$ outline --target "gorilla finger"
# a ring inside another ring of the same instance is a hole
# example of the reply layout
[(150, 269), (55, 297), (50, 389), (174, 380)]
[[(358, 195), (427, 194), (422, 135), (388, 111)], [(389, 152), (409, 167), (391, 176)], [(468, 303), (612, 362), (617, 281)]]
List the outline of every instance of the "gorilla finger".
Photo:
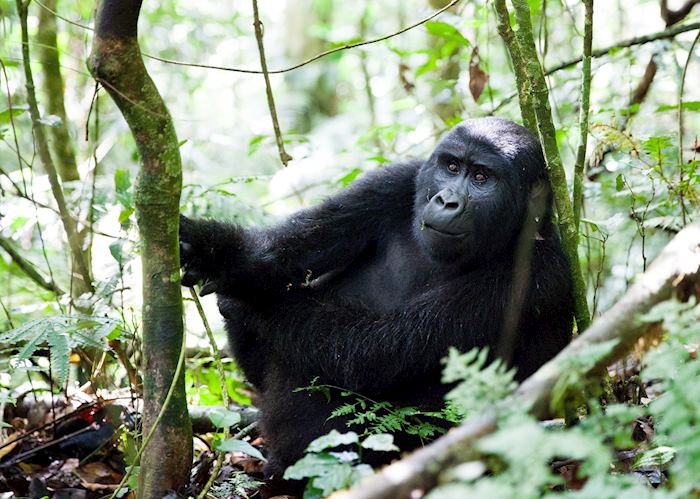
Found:
[(181, 284), (186, 287), (192, 287), (202, 280), (202, 276), (200, 272), (195, 269), (186, 269), (183, 273), (181, 280)]
[(209, 280), (203, 284), (203, 285), (200, 290), (199, 295), (203, 297), (209, 294), (217, 292), (216, 285), (213, 281)]

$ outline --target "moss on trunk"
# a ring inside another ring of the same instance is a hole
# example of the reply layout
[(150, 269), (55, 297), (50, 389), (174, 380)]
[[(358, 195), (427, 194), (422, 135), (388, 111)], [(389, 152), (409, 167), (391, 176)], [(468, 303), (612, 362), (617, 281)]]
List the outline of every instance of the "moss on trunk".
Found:
[(105, 0), (100, 3), (97, 15), (97, 25), (89, 66), (92, 73), (111, 95), (128, 123), (137, 145), (141, 160), (141, 166), (135, 190), (135, 205), (140, 237), (143, 280), (142, 336), (144, 361), (144, 435), (150, 431), (159, 412), (163, 411), (163, 416), (142, 456), (138, 497), (162, 497), (170, 490), (179, 491), (187, 483), (192, 459), (192, 436), (184, 389), (184, 372), (180, 372), (169, 404), (163, 409), (163, 404), (175, 374), (183, 339), (182, 304), (180, 281), (178, 235), (179, 205), (182, 180), (178, 141), (170, 115), (143, 63), (136, 35), (136, 28), (141, 2), (129, 0)]

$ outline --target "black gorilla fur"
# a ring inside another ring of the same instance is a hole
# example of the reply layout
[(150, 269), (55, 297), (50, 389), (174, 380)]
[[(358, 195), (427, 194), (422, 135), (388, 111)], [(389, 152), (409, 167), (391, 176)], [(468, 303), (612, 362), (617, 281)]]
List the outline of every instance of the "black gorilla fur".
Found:
[[(245, 228), (228, 223), (182, 218), (180, 230), (185, 286), (204, 281), (203, 293), (216, 292), (234, 355), (249, 381), (259, 390), (262, 428), (269, 448), (267, 475), (279, 477), (284, 469), (301, 457), (308, 442), (334, 428), (345, 429), (343, 420), (326, 420), (336, 404), (315, 393), (292, 391), (318, 377), (318, 382), (346, 388), (375, 399), (437, 410), (447, 389), (440, 381), (441, 361), (451, 345), (462, 351), (487, 346), (511, 360), (522, 380), (566, 346), (573, 323), (570, 272), (551, 221), (551, 198), (540, 144), (528, 130), (504, 119), (485, 118), (463, 122), (446, 135), (429, 159), (393, 165), (365, 176), (316, 207), (299, 212), (277, 226), (266, 229)], [(517, 311), (504, 349), (505, 317)], [(531, 251), (516, 253), (523, 243)]]

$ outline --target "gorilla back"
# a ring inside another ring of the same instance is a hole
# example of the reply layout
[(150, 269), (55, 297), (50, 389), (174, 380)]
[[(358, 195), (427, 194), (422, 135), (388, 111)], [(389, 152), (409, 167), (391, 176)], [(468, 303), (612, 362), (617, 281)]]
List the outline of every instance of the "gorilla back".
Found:
[(202, 294), (216, 292), (236, 360), (259, 392), (263, 431), (271, 454), (266, 474), (279, 477), (284, 469), (302, 456), (308, 442), (334, 428), (343, 429), (344, 421), (326, 419), (336, 405), (318, 394), (292, 391), (318, 377), (318, 382), (355, 391), (373, 399), (437, 409), (447, 388), (440, 384), (440, 361), (451, 345), (462, 351), (487, 346), (518, 369), (518, 378), (526, 377), (561, 350), (569, 340), (572, 326), (571, 275), (551, 220), (551, 196), (540, 145), (531, 132), (505, 119), (485, 118), (462, 122), (445, 136), (428, 159), (397, 164), (367, 175), (316, 207), (299, 212), (275, 227), (264, 229), (247, 228), (220, 222), (182, 218), (180, 231), (184, 286), (203, 281)]

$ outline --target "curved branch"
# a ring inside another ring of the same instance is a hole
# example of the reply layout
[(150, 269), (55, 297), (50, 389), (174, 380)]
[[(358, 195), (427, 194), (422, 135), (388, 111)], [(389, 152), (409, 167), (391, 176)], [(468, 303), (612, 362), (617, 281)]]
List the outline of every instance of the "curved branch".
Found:
[(186, 405), (183, 370), (179, 369), (183, 342), (182, 304), (180, 286), (178, 230), (182, 174), (178, 140), (167, 108), (145, 68), (137, 39), (137, 29), (141, 0), (102, 0), (98, 6), (92, 52), (89, 59), (89, 68), (95, 79), (103, 85), (117, 105), (130, 128), (138, 149), (141, 165), (134, 196), (141, 247), (143, 286), (142, 329), (144, 362), (143, 379), (144, 394), (143, 433), (149, 436), (149, 441), (145, 441), (139, 477), (139, 497), (163, 497), (170, 491), (178, 491), (187, 483), (192, 460), (192, 432)]
[[(292, 66), (281, 69), (275, 69), (267, 71), (268, 74), (279, 74), (293, 71), (327, 56), (341, 51), (377, 43), (395, 37), (422, 25), (438, 16), (451, 8), (462, 0), (452, 0), (446, 5), (429, 16), (399, 30), (395, 32), (368, 40), (347, 44), (324, 51)], [(233, 72), (249, 74), (263, 74), (263, 70), (255, 70), (193, 63), (171, 60), (143, 53), (143, 55), (148, 58), (169, 64)]]

